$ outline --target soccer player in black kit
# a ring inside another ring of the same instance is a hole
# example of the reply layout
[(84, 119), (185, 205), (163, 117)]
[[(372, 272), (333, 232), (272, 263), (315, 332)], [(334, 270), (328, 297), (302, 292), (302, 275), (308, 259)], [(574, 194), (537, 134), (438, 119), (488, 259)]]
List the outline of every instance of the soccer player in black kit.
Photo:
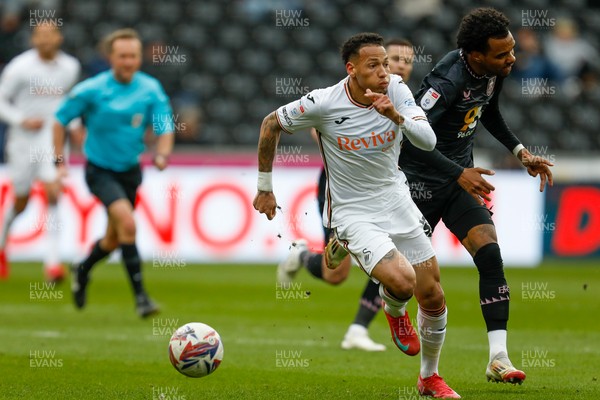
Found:
[(515, 41), (508, 28), (509, 20), (500, 12), (490, 8), (477, 8), (463, 18), (457, 37), (457, 49), (447, 54), (424, 79), (415, 99), (425, 112), (438, 139), (434, 152), (424, 152), (411, 145), (408, 141), (404, 143), (399, 162), (410, 183), (413, 199), (434, 230), (440, 219), (460, 241), (473, 258), (479, 273), (479, 289), (481, 309), (486, 323), (490, 348), (490, 357), (486, 372), (487, 379), (498, 382), (522, 383), (527, 375), (514, 367), (509, 359), (506, 345), (507, 325), (509, 314), (509, 290), (503, 269), (503, 263), (491, 214), (483, 200), (491, 200), (488, 194), (495, 189), (482, 175), (494, 175), (493, 171), (474, 167), (473, 156), (474, 135), (479, 120), (491, 134), (520, 160), (531, 176), (541, 176), (540, 192), (547, 182), (552, 185), (552, 174), (549, 168), (553, 164), (541, 157), (533, 156), (510, 130), (499, 111), (498, 101), (504, 78), (508, 76), (515, 61), (514, 52)]

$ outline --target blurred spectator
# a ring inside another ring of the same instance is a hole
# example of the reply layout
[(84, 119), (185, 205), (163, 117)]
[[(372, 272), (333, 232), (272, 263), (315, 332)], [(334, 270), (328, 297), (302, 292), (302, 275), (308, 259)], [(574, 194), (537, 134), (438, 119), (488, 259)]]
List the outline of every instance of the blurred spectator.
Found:
[(596, 50), (593, 46), (584, 39), (580, 37), (574, 21), (569, 19), (558, 19), (551, 36), (548, 39), (545, 46), (548, 57), (554, 61), (558, 67), (567, 78), (575, 77), (579, 77), (585, 65), (588, 64), (596, 69), (600, 64), (600, 59)]
[(436, 14), (439, 10), (443, 3), (439, 0), (396, 0), (396, 6), (399, 12), (403, 17), (413, 19), (420, 19), (428, 16), (432, 16)]
[(520, 81), (527, 79), (540, 78), (561, 84), (564, 80), (564, 76), (561, 70), (544, 54), (536, 32), (530, 29), (522, 28), (517, 31), (516, 36), (517, 49), (516, 54), (516, 61), (510, 76)]

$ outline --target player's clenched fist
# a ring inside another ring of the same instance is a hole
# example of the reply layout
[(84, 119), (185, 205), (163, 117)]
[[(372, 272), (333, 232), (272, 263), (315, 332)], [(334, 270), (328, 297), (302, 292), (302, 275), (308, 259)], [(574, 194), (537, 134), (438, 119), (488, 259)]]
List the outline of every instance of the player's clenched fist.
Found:
[(398, 112), (391, 101), (387, 95), (379, 93), (373, 92), (368, 88), (364, 94), (373, 101), (372, 105), (376, 110), (379, 113), (385, 116), (397, 124), (403, 123), (403, 118)]
[(259, 213), (265, 214), (270, 221), (275, 217), (277, 205), (275, 196), (273, 192), (258, 191), (254, 199), (253, 204), (254, 208), (259, 211)]

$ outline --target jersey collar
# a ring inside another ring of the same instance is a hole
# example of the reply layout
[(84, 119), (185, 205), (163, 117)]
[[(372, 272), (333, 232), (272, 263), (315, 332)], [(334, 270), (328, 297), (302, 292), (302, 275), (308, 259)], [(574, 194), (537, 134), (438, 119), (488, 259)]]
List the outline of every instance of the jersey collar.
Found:
[(479, 75), (474, 72), (469, 65), (465, 56), (462, 49), (460, 49), (460, 56), (464, 64), (466, 69), (473, 78), (478, 79), (482, 79), (487, 77), (490, 78), (486, 75)]
[(353, 99), (350, 92), (349, 83), (349, 77), (345, 80), (344, 84), (344, 88), (348, 98), (351, 103), (356, 106), (360, 108), (369, 108), (373, 105), (369, 105), (363, 104)]

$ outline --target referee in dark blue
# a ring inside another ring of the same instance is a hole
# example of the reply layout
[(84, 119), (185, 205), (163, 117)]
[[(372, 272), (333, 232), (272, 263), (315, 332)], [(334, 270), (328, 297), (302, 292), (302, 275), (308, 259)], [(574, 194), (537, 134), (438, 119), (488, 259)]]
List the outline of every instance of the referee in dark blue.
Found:
[[(77, 84), (56, 112), (54, 131), (55, 159), (60, 173), (66, 174), (63, 154), (65, 127), (75, 118), (82, 117), (87, 130), (87, 136), (83, 148), (86, 159), (85, 178), (90, 191), (106, 206), (108, 221), (105, 235), (97, 241), (86, 259), (72, 266), (72, 291), (77, 308), (83, 308), (86, 303), (86, 291), (92, 266), (120, 247), (135, 296), (137, 313), (143, 318), (159, 312), (158, 306), (150, 300), (143, 287), (140, 258), (135, 241), (136, 227), (133, 213), (137, 190), (143, 179), (138, 157), (145, 150), (144, 137), (145, 131), (151, 126), (157, 137), (154, 165), (160, 170), (166, 168), (173, 145), (173, 118), (169, 100), (160, 83), (152, 77), (139, 71), (142, 60), (142, 43), (136, 31), (129, 29), (122, 29), (114, 32), (105, 39), (105, 50), (109, 58), (111, 69)], [(153, 121), (162, 121), (158, 125)]]

